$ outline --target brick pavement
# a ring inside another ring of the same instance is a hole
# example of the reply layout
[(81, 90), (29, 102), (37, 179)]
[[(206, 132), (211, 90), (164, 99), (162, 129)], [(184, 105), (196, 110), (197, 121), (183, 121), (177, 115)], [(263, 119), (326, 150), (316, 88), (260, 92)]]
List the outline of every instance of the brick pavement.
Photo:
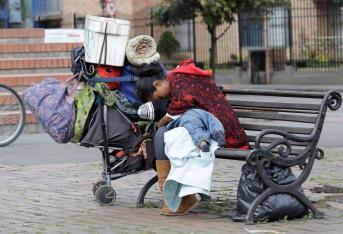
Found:
[[(146, 208), (138, 209), (134, 207), (139, 190), (146, 181), (154, 175), (153, 170), (119, 179), (112, 184), (117, 193), (117, 201), (113, 206), (107, 207), (99, 206), (94, 199), (92, 192), (92, 183), (99, 177), (102, 167), (100, 161), (95, 163), (45, 165), (27, 166), (14, 166), (0, 165), (0, 233), (7, 233), (258, 233), (269, 229), (269, 233), (340, 233), (343, 226), (343, 219), (342, 196), (335, 202), (331, 199), (321, 200), (320, 205), (327, 214), (327, 218), (323, 220), (305, 219), (293, 221), (284, 221), (252, 226), (232, 222), (229, 217), (233, 213), (236, 201), (235, 196), (242, 163), (228, 160), (217, 160), (213, 177), (213, 190), (211, 202), (202, 202), (192, 215), (181, 217), (166, 217), (159, 215), (159, 207), (162, 201), (156, 186), (149, 192), (147, 197)], [(314, 200), (324, 199), (323, 194), (311, 194), (308, 189), (316, 185), (328, 184), (343, 186), (341, 169), (343, 164), (341, 160), (343, 149), (331, 149), (326, 152), (326, 158), (319, 163), (317, 162), (311, 177), (305, 185), (305, 191)]]

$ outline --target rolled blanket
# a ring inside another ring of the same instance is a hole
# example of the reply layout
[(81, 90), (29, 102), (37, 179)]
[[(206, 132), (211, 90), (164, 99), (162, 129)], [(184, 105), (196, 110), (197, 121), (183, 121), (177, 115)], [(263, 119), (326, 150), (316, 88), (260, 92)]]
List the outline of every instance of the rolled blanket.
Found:
[(147, 35), (140, 35), (129, 40), (127, 44), (126, 51), (126, 56), (128, 60), (132, 65), (139, 66), (145, 63), (149, 64), (160, 59), (160, 55), (159, 54), (156, 50), (156, 44), (155, 39)]

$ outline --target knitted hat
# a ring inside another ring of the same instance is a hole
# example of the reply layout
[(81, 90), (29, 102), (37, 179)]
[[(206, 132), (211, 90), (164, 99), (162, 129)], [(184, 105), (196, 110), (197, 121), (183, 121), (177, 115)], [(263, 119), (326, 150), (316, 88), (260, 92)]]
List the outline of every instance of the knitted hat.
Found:
[(142, 119), (151, 120), (152, 122), (155, 118), (155, 113), (154, 106), (152, 102), (148, 102), (146, 103), (141, 105), (138, 109), (138, 116)]
[(145, 63), (149, 64), (160, 59), (160, 55), (159, 54), (156, 50), (156, 44), (155, 39), (147, 35), (140, 35), (129, 40), (127, 44), (126, 51), (126, 56), (128, 60), (132, 65), (139, 66)]

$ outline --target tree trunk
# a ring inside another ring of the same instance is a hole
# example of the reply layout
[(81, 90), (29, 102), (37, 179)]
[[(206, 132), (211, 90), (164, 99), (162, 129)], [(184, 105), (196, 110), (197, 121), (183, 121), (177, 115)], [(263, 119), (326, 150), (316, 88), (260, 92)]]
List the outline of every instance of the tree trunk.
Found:
[(216, 31), (216, 27), (212, 28), (214, 29), (209, 30), (211, 36), (211, 40), (210, 57), (210, 67), (212, 70), (213, 78), (215, 81), (215, 69), (217, 53), (217, 44)]

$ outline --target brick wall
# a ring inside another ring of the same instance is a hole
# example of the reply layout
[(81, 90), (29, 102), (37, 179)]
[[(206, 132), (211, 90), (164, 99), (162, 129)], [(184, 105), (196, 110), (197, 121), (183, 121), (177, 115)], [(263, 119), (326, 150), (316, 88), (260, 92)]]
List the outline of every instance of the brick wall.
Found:
[(75, 14), (78, 16), (84, 16), (88, 14), (91, 15), (101, 15), (102, 11), (100, 7), (99, 0), (60, 0), (62, 12), (62, 18), (61, 27), (66, 28), (73, 28), (74, 26), (73, 15)]

